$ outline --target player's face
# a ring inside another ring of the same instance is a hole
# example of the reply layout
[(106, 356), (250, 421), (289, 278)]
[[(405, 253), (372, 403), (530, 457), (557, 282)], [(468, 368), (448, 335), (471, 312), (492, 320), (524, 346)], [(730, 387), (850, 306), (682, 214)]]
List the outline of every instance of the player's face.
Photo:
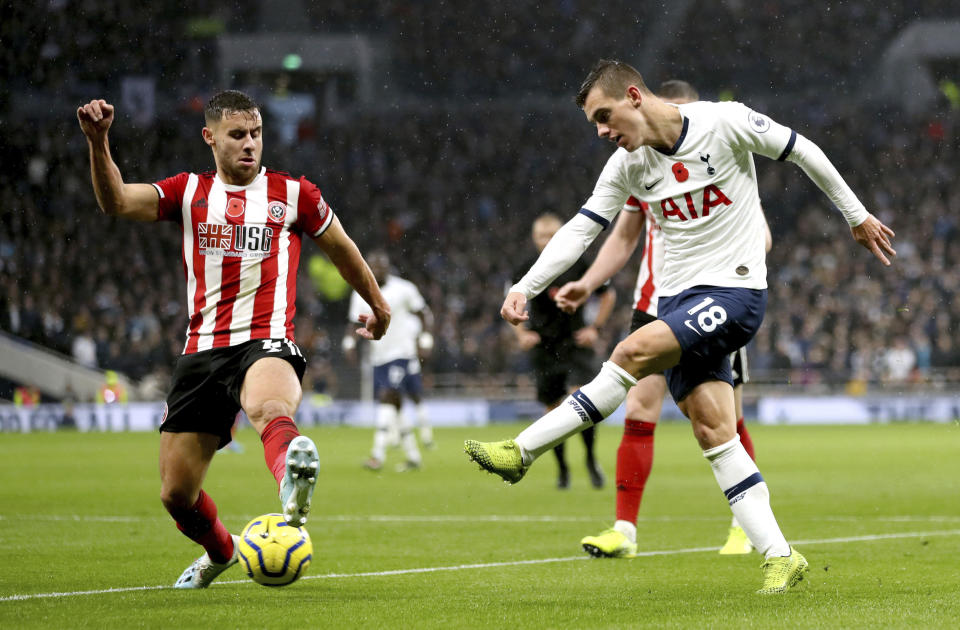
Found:
[(218, 172), (226, 183), (233, 185), (245, 185), (250, 183), (259, 172), (262, 154), (262, 120), (258, 110), (250, 111), (226, 112), (221, 120), (204, 129), (204, 138), (212, 148)]
[(640, 138), (636, 128), (637, 107), (640, 102), (628, 93), (620, 97), (613, 97), (606, 94), (599, 86), (595, 86), (588, 94), (583, 109), (588, 121), (596, 125), (598, 136), (607, 139), (628, 151), (633, 151), (641, 145)]

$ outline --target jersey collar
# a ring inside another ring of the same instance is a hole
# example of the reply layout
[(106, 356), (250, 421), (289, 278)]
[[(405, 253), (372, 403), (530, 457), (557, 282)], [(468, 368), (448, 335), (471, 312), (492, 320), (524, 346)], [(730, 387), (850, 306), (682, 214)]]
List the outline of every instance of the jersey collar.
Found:
[(670, 150), (664, 150), (657, 148), (655, 150), (663, 154), (672, 156), (678, 151), (684, 140), (687, 134), (689, 122), (689, 120), (686, 116), (682, 116), (682, 128), (681, 133), (673, 146)]

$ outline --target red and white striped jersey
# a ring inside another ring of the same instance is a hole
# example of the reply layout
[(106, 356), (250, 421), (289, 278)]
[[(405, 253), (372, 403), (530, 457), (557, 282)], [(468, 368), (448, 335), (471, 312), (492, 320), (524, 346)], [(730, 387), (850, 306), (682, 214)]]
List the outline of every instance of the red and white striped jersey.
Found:
[(160, 194), (159, 219), (180, 222), (183, 235), (182, 250), (190, 317), (184, 354), (215, 348), (233, 346), (253, 339), (282, 338), (293, 340), (297, 274), (302, 233), (317, 238), (331, 225), (334, 215), (316, 186), (304, 178), (295, 179), (287, 174), (262, 168), (256, 178), (246, 186), (226, 185), (213, 171), (201, 174), (181, 173), (153, 184)]
[(622, 209), (627, 212), (643, 212), (645, 222), (644, 241), (641, 262), (634, 294), (634, 309), (645, 312), (656, 318), (659, 294), (658, 286), (663, 264), (664, 254), (664, 246), (662, 232), (653, 215), (647, 203), (630, 196)]

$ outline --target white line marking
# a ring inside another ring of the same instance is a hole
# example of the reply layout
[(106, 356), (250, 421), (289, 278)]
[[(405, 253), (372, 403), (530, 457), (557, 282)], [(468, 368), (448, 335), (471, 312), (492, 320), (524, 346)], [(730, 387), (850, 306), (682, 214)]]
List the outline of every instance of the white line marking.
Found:
[[(432, 523), (487, 522), (520, 523), (604, 522), (604, 517), (541, 515), (485, 515), (481, 516), (453, 515), (315, 515), (310, 517), (310, 522), (360, 522)], [(0, 521), (49, 521), (121, 523), (146, 522), (166, 522), (170, 519), (165, 515), (150, 516), (78, 515), (32, 515), (0, 514)], [(862, 522), (945, 523), (960, 522), (960, 515), (894, 515), (868, 517), (850, 516), (816, 517), (816, 520), (840, 522)], [(698, 522), (721, 521), (726, 517), (709, 516), (695, 517), (652, 516), (639, 518), (637, 522)], [(258, 515), (221, 514), (221, 519), (246, 522)]]
[[(355, 573), (339, 573), (305, 576), (300, 580), (325, 579), (341, 579), (420, 574), (438, 572), (543, 564), (589, 560), (589, 556), (580, 555), (574, 556), (541, 559), (431, 567)], [(910, 532), (866, 535), (836, 538), (797, 540), (792, 544), (803, 545), (830, 544), (894, 539), (960, 535), (960, 529), (928, 532)], [(172, 589), (172, 586), (158, 585), (79, 591), (43, 593), (13, 595), (0, 597), (0, 602), (48, 598)], [(637, 553), (637, 557), (646, 557), (717, 551), (721, 547), (697, 547), (683, 549), (642, 551)], [(219, 585), (252, 584), (251, 580), (226, 580), (215, 583)]]

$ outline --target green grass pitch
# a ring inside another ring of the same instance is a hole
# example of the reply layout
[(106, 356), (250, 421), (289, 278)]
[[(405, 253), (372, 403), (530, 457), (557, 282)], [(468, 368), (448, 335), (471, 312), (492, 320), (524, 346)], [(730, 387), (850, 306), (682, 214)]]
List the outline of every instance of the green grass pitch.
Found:
[[(558, 492), (552, 455), (543, 457), (520, 484), (510, 487), (480, 470), (461, 452), (464, 438), (501, 439), (516, 434), (520, 424), (437, 430), (438, 450), (425, 452), (425, 468), (412, 474), (392, 472), (403, 456), (396, 450), (382, 473), (362, 470), (372, 432), (353, 428), (306, 429), (321, 451), (321, 475), (308, 528), (314, 542), (314, 559), (306, 577), (288, 588), (268, 589), (250, 582), (236, 566), (205, 591), (181, 592), (169, 587), (200, 550), (176, 530), (159, 502), (155, 434), (0, 434), (0, 627), (7, 628), (878, 628), (956, 628), (960, 614), (960, 424), (885, 424), (859, 427), (752, 427), (759, 466), (770, 486), (773, 506), (785, 535), (809, 559), (812, 569), (800, 587), (782, 596), (755, 596), (761, 580), (759, 555), (723, 557), (716, 553), (726, 534), (730, 512), (686, 424), (664, 424), (657, 429), (655, 464), (641, 508), (638, 540), (641, 552), (657, 552), (630, 560), (587, 559), (578, 540), (611, 525), (614, 511), (613, 469), (621, 428), (600, 426), (597, 445), (609, 482), (602, 492), (590, 488), (582, 462), (582, 443), (575, 437), (568, 448), (573, 487)], [(247, 452), (217, 454), (205, 485), (229, 530), (236, 532), (253, 516), (279, 510), (274, 481), (264, 466), (259, 438), (248, 429), (237, 436)]]

